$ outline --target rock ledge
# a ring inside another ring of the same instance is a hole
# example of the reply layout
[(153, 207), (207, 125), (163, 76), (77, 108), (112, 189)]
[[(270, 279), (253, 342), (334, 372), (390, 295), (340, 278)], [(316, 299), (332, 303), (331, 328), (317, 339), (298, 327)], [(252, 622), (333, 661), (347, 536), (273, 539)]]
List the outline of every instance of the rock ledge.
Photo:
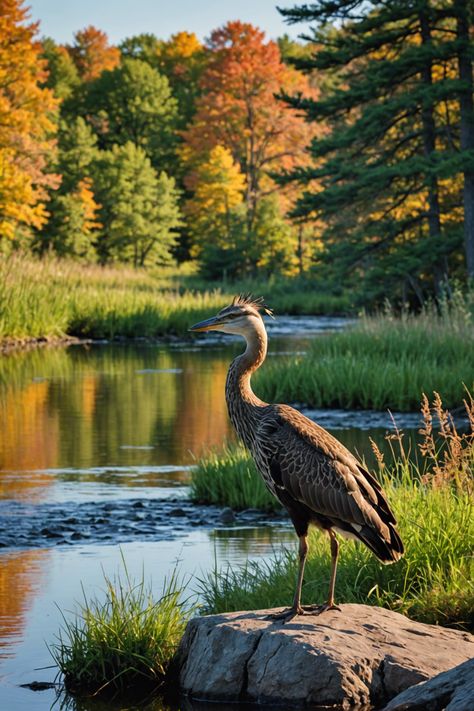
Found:
[(362, 708), (379, 708), (404, 690), (464, 662), (474, 656), (474, 637), (467, 633), (415, 622), (398, 613), (365, 605), (348, 604), (341, 606), (342, 612), (330, 611), (321, 616), (305, 616), (286, 623), (267, 618), (274, 610), (230, 613), (197, 618), (190, 621), (180, 645), (177, 658), (181, 691), (193, 697), (206, 700), (289, 704), (293, 706), (336, 706), (343, 709), (355, 706)]

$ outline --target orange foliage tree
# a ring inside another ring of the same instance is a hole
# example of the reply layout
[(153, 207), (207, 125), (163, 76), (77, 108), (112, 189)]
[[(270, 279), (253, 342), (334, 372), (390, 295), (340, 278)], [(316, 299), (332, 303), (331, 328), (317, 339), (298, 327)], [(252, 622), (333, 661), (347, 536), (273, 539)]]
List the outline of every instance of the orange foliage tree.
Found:
[(74, 45), (68, 48), (69, 53), (73, 59), (80, 75), (83, 80), (88, 81), (95, 79), (105, 70), (111, 70), (118, 66), (120, 62), (120, 52), (118, 48), (109, 45), (107, 34), (91, 25), (79, 31), (74, 34)]
[(195, 103), (200, 90), (199, 83), (206, 64), (207, 52), (194, 33), (182, 31), (171, 36), (169, 40), (161, 43), (157, 53), (157, 67), (159, 71), (167, 76), (174, 96), (178, 102), (179, 108), (178, 119), (180, 128), (186, 127), (195, 111)]
[(54, 148), (53, 134), (55, 130), (54, 117), (56, 102), (50, 89), (41, 86), (47, 77), (46, 63), (41, 57), (42, 47), (35, 39), (39, 23), (28, 23), (28, 10), (23, 5), (23, 0), (0, 0), (0, 239), (11, 239), (18, 235), (19, 227), (41, 227), (46, 220), (47, 214), (44, 203), (47, 198), (47, 188), (55, 187), (59, 181), (57, 176), (48, 173), (47, 166)]
[(202, 94), (197, 101), (197, 111), (191, 124), (184, 134), (187, 155), (192, 157), (207, 153), (217, 144), (229, 149), (245, 178), (245, 194), (248, 228), (252, 228), (260, 198), (276, 190), (276, 186), (268, 175), (271, 170), (293, 167), (304, 161), (304, 152), (314, 128), (310, 128), (295, 111), (276, 98), (278, 92), (312, 94), (305, 77), (281, 61), (279, 49), (275, 42), (266, 40), (263, 32), (249, 24), (236, 21), (212, 32), (208, 44), (210, 56), (200, 82)]

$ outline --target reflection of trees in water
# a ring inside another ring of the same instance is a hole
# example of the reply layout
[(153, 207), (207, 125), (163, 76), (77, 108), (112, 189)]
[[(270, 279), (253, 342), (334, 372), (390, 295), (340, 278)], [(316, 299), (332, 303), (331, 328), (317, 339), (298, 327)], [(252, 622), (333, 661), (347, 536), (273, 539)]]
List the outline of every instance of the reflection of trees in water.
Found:
[(224, 391), (229, 361), (229, 357), (214, 357), (207, 362), (200, 362), (201, 367), (198, 372), (196, 367), (185, 368), (180, 385), (181, 389), (180, 406), (178, 410), (171, 435), (176, 447), (182, 445), (196, 457), (201, 456), (206, 449), (223, 446), (231, 434), (230, 425), (228, 418)]
[[(0, 425), (5, 434), (0, 446), (0, 465), (1, 469), (28, 470), (60, 467), (121, 466), (139, 466), (189, 463), (207, 447), (222, 444), (230, 430), (224, 399), (224, 385), (229, 358), (226, 354), (209, 352), (189, 352), (156, 347), (127, 345), (128, 346), (72, 347), (68, 349), (46, 349), (11, 355), (4, 358), (0, 366)], [(132, 449), (146, 446), (151, 449)], [(176, 370), (183, 372), (156, 372)]]
[(46, 549), (36, 549), (2, 555), (2, 563), (0, 567), (0, 627), (2, 634), (0, 640), (0, 656), (7, 657), (13, 654), (8, 647), (13, 644), (16, 638), (20, 639), (24, 632), (26, 616), (34, 601), (36, 591), (41, 587), (50, 561), (51, 550)]
[[(45, 469), (51, 466), (56, 459), (57, 441), (59, 432), (57, 418), (50, 416), (47, 410), (48, 386), (47, 382), (30, 382), (22, 389), (7, 389), (0, 401), (0, 468), (6, 470), (20, 470)], [(51, 483), (53, 477), (45, 473), (31, 479), (26, 475), (20, 478), (0, 477), (0, 498), (21, 497), (27, 492), (29, 498), (41, 498), (44, 487)]]
[[(145, 345), (113, 345), (46, 349), (13, 354), (0, 360), (0, 430), (3, 434), (0, 443), (0, 469), (25, 471), (61, 467), (154, 466), (164, 464), (188, 464), (210, 447), (220, 448), (226, 439), (233, 436), (228, 419), (224, 395), (225, 380), (232, 349), (192, 351)], [(370, 432), (353, 429), (335, 433), (352, 451), (356, 450), (372, 462), (368, 435), (374, 436), (380, 447), (384, 448), (383, 431)], [(0, 475), (0, 495), (7, 497), (22, 489), (39, 493), (50, 478), (47, 474), (13, 479)], [(122, 478), (123, 485), (137, 483), (133, 478)], [(154, 484), (158, 476), (150, 472), (147, 481)], [(132, 449), (147, 446), (151, 449)]]

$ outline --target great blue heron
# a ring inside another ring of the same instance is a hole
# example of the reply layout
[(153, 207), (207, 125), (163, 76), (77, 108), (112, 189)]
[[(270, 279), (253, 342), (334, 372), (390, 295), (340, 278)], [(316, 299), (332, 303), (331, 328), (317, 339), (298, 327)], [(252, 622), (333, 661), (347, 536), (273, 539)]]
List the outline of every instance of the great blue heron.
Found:
[[(225, 391), (230, 418), (238, 434), (250, 452), (268, 488), (288, 511), (299, 539), (299, 568), (296, 589), (292, 607), (277, 616), (286, 619), (308, 612), (318, 613), (335, 608), (334, 593), (338, 552), (339, 547), (336, 533), (361, 541), (384, 563), (396, 562), (404, 552), (402, 541), (395, 527), (396, 522), (379, 483), (341, 443), (321, 427), (290, 406), (283, 404), (266, 404), (253, 393), (250, 382), (251, 375), (265, 360), (267, 349), (267, 334), (260, 312), (271, 313), (261, 299), (254, 299), (249, 296), (238, 296), (215, 316), (192, 326), (191, 331), (205, 331), (216, 330), (245, 337), (247, 346), (245, 352), (234, 360), (229, 368)], [(325, 604), (305, 607), (301, 606), (301, 591), (308, 548), (307, 538), (309, 524), (313, 524), (329, 534), (332, 560), (328, 599)]]

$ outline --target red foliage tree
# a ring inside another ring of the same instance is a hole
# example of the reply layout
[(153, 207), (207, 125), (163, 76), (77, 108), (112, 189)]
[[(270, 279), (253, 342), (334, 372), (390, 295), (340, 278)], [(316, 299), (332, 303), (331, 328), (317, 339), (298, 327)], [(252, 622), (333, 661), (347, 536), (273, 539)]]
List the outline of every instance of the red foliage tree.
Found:
[(118, 48), (109, 45), (107, 34), (93, 26), (89, 26), (75, 33), (74, 38), (74, 45), (68, 49), (82, 79), (88, 81), (95, 79), (105, 70), (111, 70), (120, 64), (120, 52)]
[(310, 128), (296, 112), (274, 96), (281, 91), (289, 94), (303, 92), (307, 95), (312, 93), (304, 76), (281, 61), (279, 49), (275, 42), (266, 40), (263, 32), (249, 24), (234, 21), (213, 32), (208, 42), (211, 57), (201, 79), (202, 96), (198, 100), (196, 113), (192, 123), (184, 135), (189, 156), (202, 154), (216, 145), (223, 145), (229, 149), (245, 177), (249, 225), (251, 226), (259, 199), (274, 190), (276, 186), (268, 176), (268, 171), (293, 167), (304, 160), (304, 150), (315, 127)]

